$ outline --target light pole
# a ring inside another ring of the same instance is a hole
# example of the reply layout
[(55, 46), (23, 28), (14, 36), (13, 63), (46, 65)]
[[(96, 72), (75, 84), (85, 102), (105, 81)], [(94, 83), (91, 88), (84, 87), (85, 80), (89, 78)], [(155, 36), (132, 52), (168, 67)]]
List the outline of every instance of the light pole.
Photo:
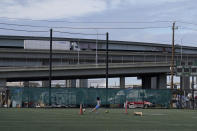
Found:
[(54, 30), (50, 29), (50, 45), (49, 58), (49, 106), (51, 106), (51, 86), (52, 72), (52, 39), (53, 35), (52, 37), (53, 33), (53, 31)]
[(97, 36), (96, 34), (97, 38), (96, 36), (96, 66), (98, 63), (98, 54), (97, 50), (98, 46), (98, 30), (96, 29)]
[(108, 44), (109, 37), (109, 33), (107, 31), (106, 36), (106, 108), (107, 106), (108, 92), (108, 46), (109, 42)]
[[(179, 102), (181, 110), (182, 108), (182, 95), (183, 81), (184, 81), (181, 75), (180, 77), (180, 93)], [(180, 49), (181, 53), (180, 51), (181, 55), (181, 62), (182, 60), (182, 45), (177, 44), (176, 43), (175, 48), (177, 47), (177, 49)]]
[(181, 40), (181, 62), (182, 60), (182, 52), (183, 54), (182, 49), (182, 37)]

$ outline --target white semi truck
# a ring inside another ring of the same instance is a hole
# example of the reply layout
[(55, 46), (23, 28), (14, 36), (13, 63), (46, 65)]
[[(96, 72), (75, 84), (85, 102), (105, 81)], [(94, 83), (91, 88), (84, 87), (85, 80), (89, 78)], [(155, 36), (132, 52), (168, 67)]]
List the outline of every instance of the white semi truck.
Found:
[[(42, 40), (24, 40), (24, 49), (29, 50), (49, 50), (50, 48), (50, 41)], [(55, 50), (79, 50), (78, 44), (77, 42), (63, 41), (53, 41), (52, 44), (52, 49)]]

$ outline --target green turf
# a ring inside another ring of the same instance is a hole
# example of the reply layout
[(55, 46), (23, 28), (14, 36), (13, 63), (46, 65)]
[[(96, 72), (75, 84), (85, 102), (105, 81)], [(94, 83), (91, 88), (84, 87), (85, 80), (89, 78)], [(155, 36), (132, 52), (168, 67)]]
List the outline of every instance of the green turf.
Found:
[(188, 110), (162, 109), (164, 110), (158, 109), (135, 109), (135, 111), (142, 111), (144, 116), (140, 117), (141, 116), (133, 116), (133, 109), (128, 111), (130, 114), (124, 114), (124, 110), (118, 109), (110, 109), (109, 113), (105, 113), (105, 109), (101, 109), (96, 113), (91, 113), (90, 109), (86, 109), (85, 115), (78, 115), (79, 109), (13, 109), (15, 108), (10, 109), (6, 109), (0, 108), (0, 131), (132, 131), (130, 130), (139, 131), (197, 131), (197, 110)]

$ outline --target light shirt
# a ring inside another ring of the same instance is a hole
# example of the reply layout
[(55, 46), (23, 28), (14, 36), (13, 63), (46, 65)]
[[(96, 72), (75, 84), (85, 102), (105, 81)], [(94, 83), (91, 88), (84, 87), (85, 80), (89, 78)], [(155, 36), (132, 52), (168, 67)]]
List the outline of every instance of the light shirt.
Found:
[(97, 105), (100, 106), (101, 102), (100, 100), (97, 100)]

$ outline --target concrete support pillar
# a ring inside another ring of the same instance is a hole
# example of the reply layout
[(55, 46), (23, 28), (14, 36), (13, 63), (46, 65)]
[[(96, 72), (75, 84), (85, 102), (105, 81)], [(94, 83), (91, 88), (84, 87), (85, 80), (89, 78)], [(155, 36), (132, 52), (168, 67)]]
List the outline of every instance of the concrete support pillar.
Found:
[(167, 75), (165, 74), (159, 74), (157, 77), (157, 89), (166, 89), (167, 87)]
[(159, 74), (159, 75), (154, 77), (148, 76), (144, 76), (140, 77), (142, 78), (142, 89), (166, 89), (167, 87), (167, 80), (166, 76), (167, 78), (166, 74)]
[(142, 79), (142, 89), (151, 89), (151, 77), (149, 76), (143, 76)]
[(197, 89), (197, 75), (196, 77), (196, 82), (195, 83)]
[(71, 80), (65, 80), (65, 86), (66, 88), (70, 88), (71, 86)]
[(79, 88), (88, 88), (88, 79), (80, 79), (79, 82)]
[(181, 76), (180, 80), (180, 84), (183, 86), (181, 86), (183, 90), (186, 89), (190, 89), (190, 77), (188, 76)]
[(76, 80), (75, 79), (73, 80), (65, 80), (65, 87), (70, 88), (76, 88)]
[(47, 79), (46, 81), (42, 81), (42, 87), (44, 87), (48, 88), (49, 86), (49, 81)]
[(76, 80), (74, 79), (75, 80), (71, 80), (71, 86), (72, 88), (76, 88)]
[(6, 79), (0, 79), (0, 89), (2, 89), (6, 87)]
[(29, 87), (29, 81), (24, 81), (23, 84), (24, 87)]
[(120, 77), (120, 88), (125, 88), (125, 77)]
[(157, 89), (157, 77), (151, 77), (151, 89)]
[[(9, 95), (9, 93), (6, 89), (6, 79), (0, 79), (0, 107), (1, 107), (6, 104), (6, 106), (8, 102), (9, 104), (8, 100), (8, 96), (7, 95)], [(4, 94), (3, 96), (3, 92), (5, 92), (6, 90), (6, 97)]]

